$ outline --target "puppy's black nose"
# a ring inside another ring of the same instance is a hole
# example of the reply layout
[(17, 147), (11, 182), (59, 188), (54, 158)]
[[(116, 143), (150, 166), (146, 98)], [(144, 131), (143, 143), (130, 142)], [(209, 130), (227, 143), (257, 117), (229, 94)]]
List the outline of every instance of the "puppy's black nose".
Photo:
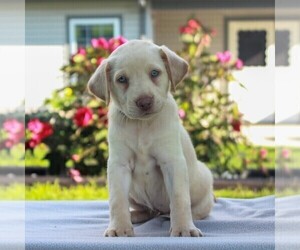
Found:
[(150, 110), (153, 105), (153, 97), (149, 96), (143, 96), (141, 97), (136, 100), (136, 104), (139, 109), (143, 111), (147, 111)]

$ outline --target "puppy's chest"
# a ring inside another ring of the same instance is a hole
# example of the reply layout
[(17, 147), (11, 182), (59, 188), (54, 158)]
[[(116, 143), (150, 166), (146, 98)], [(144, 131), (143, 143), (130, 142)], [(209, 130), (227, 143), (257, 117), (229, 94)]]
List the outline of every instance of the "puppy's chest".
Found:
[(132, 133), (128, 134), (127, 139), (126, 141), (129, 147), (134, 151), (135, 155), (142, 159), (145, 158), (149, 158), (146, 156), (150, 156), (151, 147), (152, 147), (155, 141), (155, 133), (149, 131), (151, 131), (149, 127), (137, 124), (133, 129)]
[(141, 175), (145, 175), (144, 177), (150, 177), (152, 172), (154, 171), (157, 163), (155, 158), (152, 154), (152, 148), (155, 142), (155, 134), (151, 132), (150, 133), (151, 129), (146, 126), (140, 126), (136, 125), (134, 129), (134, 132), (130, 134), (126, 141), (127, 145), (133, 151), (133, 156), (131, 162), (131, 168), (133, 169), (133, 173), (135, 177)]

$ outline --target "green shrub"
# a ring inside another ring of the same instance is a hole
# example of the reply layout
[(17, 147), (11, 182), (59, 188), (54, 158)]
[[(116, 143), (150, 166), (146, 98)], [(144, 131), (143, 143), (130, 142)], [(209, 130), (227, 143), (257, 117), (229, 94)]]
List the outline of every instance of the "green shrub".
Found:
[(38, 183), (31, 186), (26, 187), (25, 196), (27, 200), (108, 200), (108, 191), (106, 187), (99, 187), (94, 181), (89, 184), (85, 185), (78, 185), (74, 186), (66, 187), (61, 186), (57, 183), (52, 184), (48, 183), (44, 184)]
[(186, 24), (180, 28), (183, 49), (179, 54), (189, 62), (190, 68), (187, 76), (184, 80), (182, 85), (176, 91), (175, 98), (180, 108), (179, 112), (185, 127), (191, 136), (199, 159), (205, 162), (220, 176), (224, 171), (241, 173), (243, 164), (243, 157), (242, 153), (239, 149), (239, 145), (247, 145), (247, 140), (241, 133), (241, 115), (236, 104), (231, 100), (227, 90), (229, 84), (237, 83), (241, 85), (234, 77), (233, 71), (242, 69), (243, 65), (241, 60), (233, 57), (229, 51), (221, 52), (213, 54), (208, 51), (214, 34), (214, 32), (195, 19), (190, 19)]
[[(47, 109), (42, 109), (34, 113), (26, 114), (27, 139), (25, 148), (29, 151), (33, 151), (36, 146), (42, 143), (46, 144), (49, 150), (45, 157), (49, 162), (49, 174), (66, 174), (66, 170), (65, 166), (73, 167), (82, 173), (91, 175), (100, 174), (102, 170), (106, 165), (106, 160), (108, 156), (108, 147), (106, 139), (107, 133), (107, 109), (104, 104), (98, 101), (86, 92), (86, 85), (90, 77), (104, 58), (108, 57), (111, 52), (126, 41), (123, 37), (113, 38), (108, 41), (104, 38), (92, 39), (91, 45), (86, 48), (79, 48), (77, 52), (71, 56), (68, 64), (61, 68), (68, 82), (66, 86), (60, 89), (55, 90), (50, 98), (45, 100), (45, 105)], [(35, 155), (33, 153), (28, 155)]]

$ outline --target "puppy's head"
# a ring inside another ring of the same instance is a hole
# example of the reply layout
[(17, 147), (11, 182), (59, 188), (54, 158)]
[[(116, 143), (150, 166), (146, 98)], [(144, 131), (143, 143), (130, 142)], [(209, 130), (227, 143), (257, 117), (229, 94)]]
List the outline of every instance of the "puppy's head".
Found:
[(161, 110), (167, 97), (169, 89), (175, 90), (176, 85), (181, 81), (187, 72), (188, 68), (187, 62), (163, 45), (161, 47), (149, 42), (138, 40), (134, 40), (124, 44), (117, 49), (105, 60), (101, 64), (97, 69), (89, 81), (88, 86), (89, 91), (97, 97), (103, 100), (108, 104), (111, 98), (121, 112), (131, 119), (147, 119), (157, 113)]

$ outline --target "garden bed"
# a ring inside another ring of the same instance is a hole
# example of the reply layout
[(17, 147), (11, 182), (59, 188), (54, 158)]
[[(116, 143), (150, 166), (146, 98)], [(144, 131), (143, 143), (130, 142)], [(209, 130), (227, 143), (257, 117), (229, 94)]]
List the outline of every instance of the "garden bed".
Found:
[[(9, 185), (12, 183), (22, 183), (30, 186), (36, 183), (57, 183), (62, 186), (68, 187), (76, 185), (80, 183), (77, 183), (69, 177), (45, 176), (39, 176), (35, 175), (27, 176), (8, 175), (4, 176), (0, 176), (0, 183), (3, 185)], [(249, 179), (235, 179), (231, 180), (225, 179), (214, 179), (214, 188), (216, 189), (231, 188), (235, 188), (240, 186), (255, 190), (260, 189), (267, 187), (270, 188), (274, 188), (274, 178), (253, 178)], [(97, 185), (102, 186), (106, 186), (106, 178), (102, 176), (103, 177), (83, 177), (83, 181), (80, 184), (84, 184), (82, 185), (88, 184), (92, 181), (96, 183)], [(295, 182), (300, 182), (300, 177)]]
[[(272, 188), (276, 187), (276, 189), (281, 190), (287, 186), (294, 188), (300, 188), (300, 169), (291, 169), (289, 173), (280, 169), (275, 172), (275, 170), (270, 169), (267, 174), (262, 173), (261, 171), (252, 169), (247, 172), (243, 177), (229, 179), (223, 178), (216, 178), (214, 182), (214, 188), (217, 189), (243, 187), (255, 190), (259, 190), (265, 188)], [(24, 168), (20, 167), (0, 167), (0, 184), (6, 186), (15, 183), (25, 184), (30, 186), (36, 183), (57, 183), (62, 186), (67, 187), (74, 186), (80, 184), (86, 185), (93, 181), (99, 186), (106, 186), (106, 180), (105, 176), (82, 176), (82, 182), (78, 183), (68, 176), (54, 176), (48, 175), (47, 168), (37, 167), (28, 167)], [(276, 179), (276, 185), (274, 184)]]
[[(267, 187), (274, 188), (274, 178), (252, 178), (250, 179), (236, 179), (232, 180), (222, 179), (214, 179), (214, 188), (216, 189), (231, 188), (235, 188), (241, 186), (251, 189), (261, 189)], [(65, 186), (67, 187), (79, 184), (70, 178), (68, 177), (63, 177), (43, 176), (36, 177), (26, 176), (25, 181), (26, 185), (31, 185), (37, 182), (42, 183), (53, 183), (58, 182), (61, 186)], [(84, 177), (82, 182), (80, 184), (88, 184), (91, 180), (96, 182), (100, 186), (106, 186), (106, 177)]]

